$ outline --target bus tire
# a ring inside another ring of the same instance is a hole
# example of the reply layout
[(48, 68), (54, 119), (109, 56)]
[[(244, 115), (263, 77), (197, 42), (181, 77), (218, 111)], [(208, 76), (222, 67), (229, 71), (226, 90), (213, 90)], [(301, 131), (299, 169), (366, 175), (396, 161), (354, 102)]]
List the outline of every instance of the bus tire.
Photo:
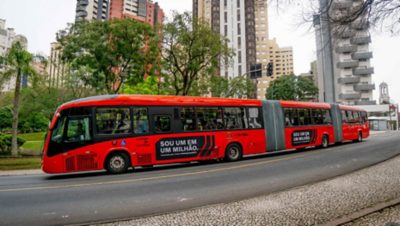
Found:
[(241, 159), (242, 157), (242, 150), (241, 146), (237, 143), (232, 143), (228, 145), (225, 151), (225, 161), (231, 162), (233, 161), (237, 161)]
[(327, 148), (329, 145), (329, 137), (327, 135), (323, 135), (322, 137), (321, 146), (323, 148)]
[(363, 141), (362, 132), (359, 132), (358, 135), (358, 139), (355, 141), (359, 142), (362, 142)]
[(130, 161), (128, 156), (124, 153), (120, 152), (115, 152), (108, 156), (105, 163), (105, 167), (108, 172), (112, 174), (117, 174), (126, 173), (130, 165)]

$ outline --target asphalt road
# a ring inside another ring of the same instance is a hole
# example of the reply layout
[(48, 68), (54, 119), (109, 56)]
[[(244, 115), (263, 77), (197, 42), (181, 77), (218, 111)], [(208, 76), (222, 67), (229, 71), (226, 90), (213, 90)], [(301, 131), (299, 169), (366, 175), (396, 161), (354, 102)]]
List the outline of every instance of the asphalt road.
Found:
[(351, 143), (334, 146), (327, 149), (314, 149), (286, 154), (279, 154), (248, 158), (240, 162), (211, 164), (185, 164), (170, 166), (163, 166), (148, 170), (138, 169), (133, 172), (122, 175), (109, 175), (103, 172), (58, 176), (41, 175), (0, 177), (0, 225), (55, 225), (74, 224), (105, 221), (130, 218), (175, 211), (217, 203), (224, 203), (267, 194), (323, 180), (351, 172), (383, 161), (400, 154), (400, 133), (391, 132), (372, 136), (367, 140), (361, 143)]

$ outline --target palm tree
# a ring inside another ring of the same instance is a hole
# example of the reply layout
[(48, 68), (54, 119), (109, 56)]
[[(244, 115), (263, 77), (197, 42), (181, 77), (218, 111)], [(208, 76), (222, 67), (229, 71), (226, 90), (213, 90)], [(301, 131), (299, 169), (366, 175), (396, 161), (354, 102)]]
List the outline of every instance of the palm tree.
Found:
[(17, 136), (18, 124), (18, 118), (20, 103), (20, 99), (21, 79), (23, 75), (34, 75), (35, 71), (31, 65), (33, 58), (29, 52), (25, 50), (20, 41), (17, 41), (12, 44), (12, 46), (4, 57), (2, 57), (1, 62), (5, 68), (1, 73), (1, 81), (7, 80), (13, 77), (16, 77), (15, 89), (14, 93), (13, 108), (12, 115), (13, 113), (12, 122), (12, 150), (11, 152), (13, 156), (17, 156), (18, 154)]

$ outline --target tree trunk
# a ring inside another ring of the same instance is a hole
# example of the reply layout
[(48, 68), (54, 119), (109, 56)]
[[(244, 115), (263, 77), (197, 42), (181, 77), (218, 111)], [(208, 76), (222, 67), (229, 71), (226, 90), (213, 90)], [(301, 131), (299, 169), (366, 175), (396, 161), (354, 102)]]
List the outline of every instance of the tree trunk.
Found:
[(21, 71), (19, 68), (16, 80), (15, 90), (14, 97), (13, 116), (12, 119), (12, 142), (11, 153), (14, 157), (18, 155), (17, 133), (18, 131), (18, 121), (19, 107), (20, 97), (21, 77)]

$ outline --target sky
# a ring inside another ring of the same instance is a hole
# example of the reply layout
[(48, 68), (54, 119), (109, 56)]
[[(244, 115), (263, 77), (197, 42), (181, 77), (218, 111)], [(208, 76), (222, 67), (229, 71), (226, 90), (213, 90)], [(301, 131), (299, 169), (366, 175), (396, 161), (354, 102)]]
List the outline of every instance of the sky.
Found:
[[(17, 33), (25, 35), (28, 39), (28, 50), (33, 53), (41, 53), (49, 56), (50, 48), (50, 43), (55, 41), (55, 32), (66, 27), (67, 23), (74, 22), (75, 14), (76, 0), (1, 0), (0, 5), (0, 18), (6, 20), (6, 27), (13, 27)], [(296, 75), (310, 70), (310, 62), (316, 59), (316, 53), (315, 34), (310, 23), (302, 23), (302, 10), (300, 6), (297, 4), (290, 7), (282, 8), (271, 5), (269, 11), (269, 32), (270, 38), (276, 37), (278, 44), (282, 47), (289, 46), (293, 47), (294, 61), (294, 70)], [(400, 64), (400, 35), (392, 37), (385, 32), (371, 31), (372, 42), (369, 49), (373, 52), (373, 58), (370, 63), (375, 69), (372, 79), (375, 84), (374, 99), (378, 101), (378, 97), (379, 84), (384, 81), (389, 84), (389, 92), (390, 96), (396, 103), (400, 103), (400, 72), (399, 68)], [(192, 0), (158, 0), (160, 6), (169, 17), (173, 9), (179, 12), (192, 11)]]

